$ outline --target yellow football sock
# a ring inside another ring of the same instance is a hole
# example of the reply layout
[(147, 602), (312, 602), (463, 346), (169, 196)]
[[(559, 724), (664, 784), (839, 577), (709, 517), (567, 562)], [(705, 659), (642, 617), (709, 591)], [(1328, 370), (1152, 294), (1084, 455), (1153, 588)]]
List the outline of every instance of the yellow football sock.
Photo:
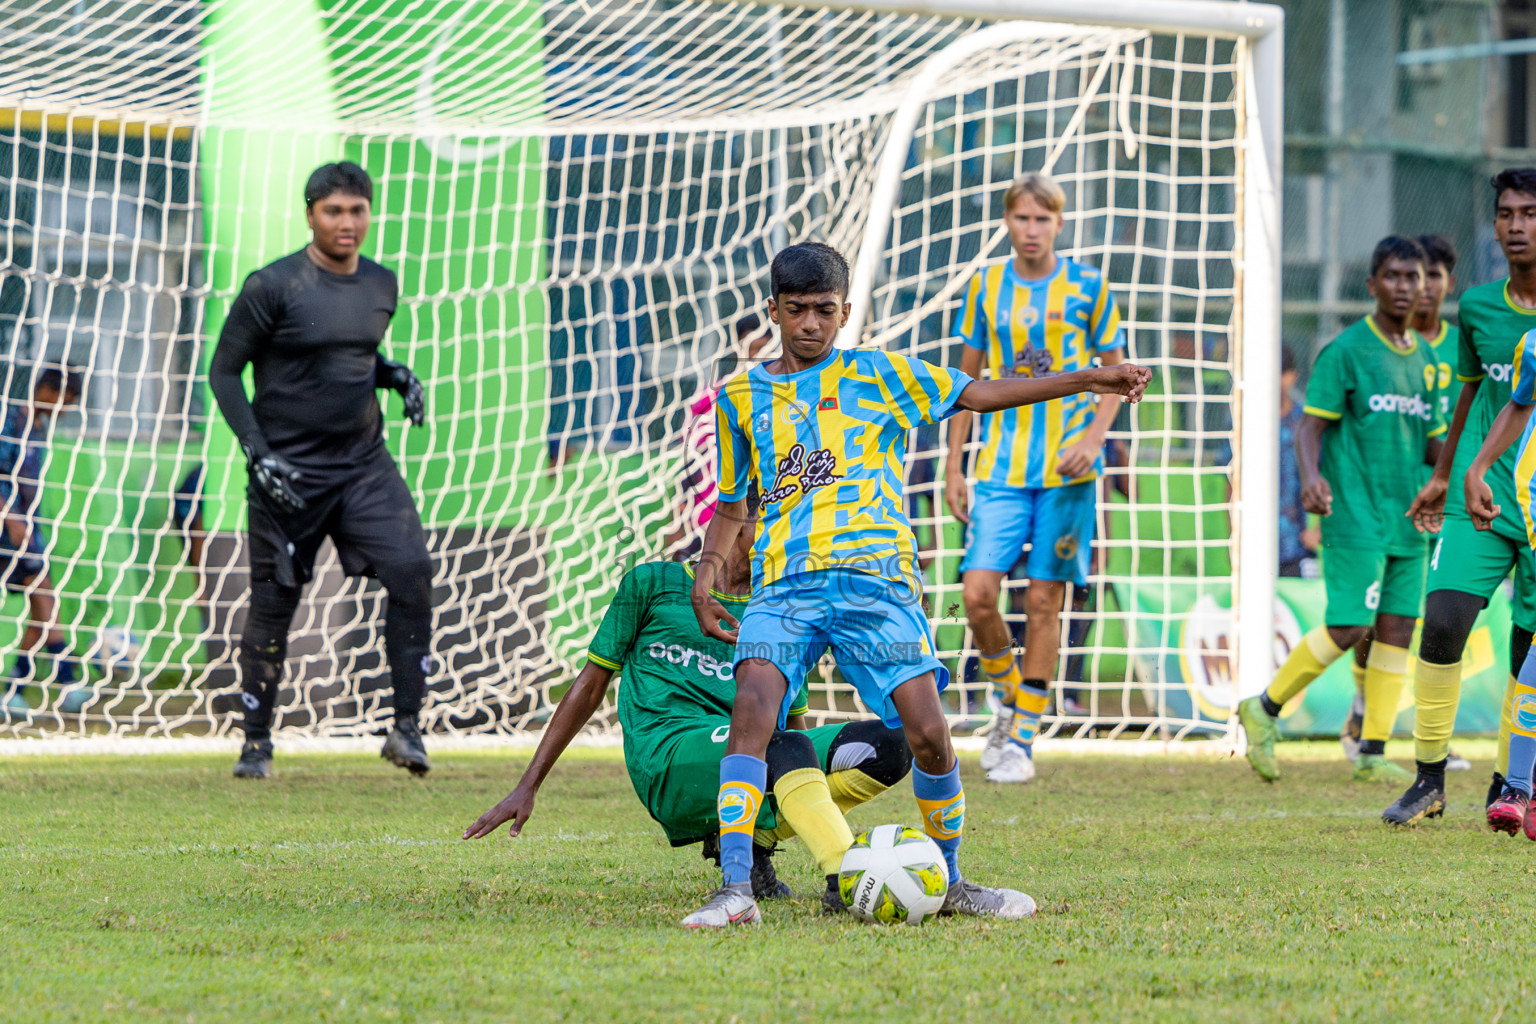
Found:
[(833, 799), (839, 810), (845, 814), (853, 808), (874, 799), (889, 788), (857, 768), (853, 768), (835, 772), (827, 776), (827, 783)]
[(1508, 773), (1511, 730), (1513, 725), (1512, 710), (1516, 689), (1519, 684), (1516, 676), (1510, 675), (1507, 680), (1505, 693), (1501, 705), (1501, 709), (1496, 762), (1496, 771), (1507, 777)]
[(982, 669), (992, 681), (1001, 702), (1008, 707), (1014, 706), (1016, 688), (1023, 680), (1017, 661), (1009, 647), (994, 654), (979, 653), (979, 659)]
[(1363, 695), (1365, 688), (1365, 682), (1367, 669), (1352, 659), (1351, 664), (1351, 668), (1356, 692)]
[(1449, 665), (1437, 665), (1420, 659), (1417, 663), (1414, 682), (1415, 702), (1414, 736), (1417, 762), (1434, 763), (1446, 760), (1460, 695), (1462, 666), (1460, 661)]
[(845, 819), (833, 801), (825, 774), (818, 768), (802, 768), (785, 774), (773, 786), (779, 813), (801, 838), (824, 874), (833, 874), (839, 870), (843, 856), (852, 844), (853, 837)]
[(1377, 639), (1371, 648), (1364, 680), (1365, 708), (1361, 736), (1362, 741), (1387, 740), (1391, 734), (1404, 684), (1408, 650), (1387, 644)]
[(1318, 626), (1306, 634), (1277, 672), (1266, 692), (1275, 704), (1282, 705), (1301, 692), (1316, 678), (1344, 653), (1333, 641), (1325, 626)]

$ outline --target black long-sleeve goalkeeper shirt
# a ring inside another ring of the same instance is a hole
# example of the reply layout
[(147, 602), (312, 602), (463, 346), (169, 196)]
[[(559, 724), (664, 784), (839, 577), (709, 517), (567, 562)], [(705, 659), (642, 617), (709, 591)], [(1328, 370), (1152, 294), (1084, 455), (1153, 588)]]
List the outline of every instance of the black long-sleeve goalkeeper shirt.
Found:
[[(381, 407), (377, 398), (379, 348), (397, 305), (398, 287), (393, 272), (364, 257), (353, 275), (340, 275), (322, 270), (301, 250), (251, 273), (231, 308), (210, 365), (210, 386), (221, 410), (237, 437), (260, 455), (272, 450), (308, 472), (314, 480), (347, 476), (384, 450)], [(248, 398), (241, 378), (246, 364), (253, 365), (254, 399)]]

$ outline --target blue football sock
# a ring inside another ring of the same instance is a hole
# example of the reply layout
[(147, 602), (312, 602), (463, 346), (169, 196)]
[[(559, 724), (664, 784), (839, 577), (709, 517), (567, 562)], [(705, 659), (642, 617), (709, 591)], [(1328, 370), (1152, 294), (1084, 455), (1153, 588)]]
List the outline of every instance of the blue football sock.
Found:
[(1536, 764), (1536, 652), (1528, 655), (1521, 667), (1511, 700), (1510, 716), (1511, 722), (1506, 784), (1529, 795), (1532, 791), (1533, 764)]
[(717, 811), (720, 824), (720, 856), (725, 885), (749, 884), (753, 858), (752, 851), (754, 829), (767, 781), (767, 766), (765, 760), (749, 755), (725, 755), (720, 764), (720, 786), (717, 802)]
[(1015, 713), (1009, 738), (1009, 742), (1023, 749), (1032, 758), (1032, 746), (1038, 731), (1041, 716), (1048, 705), (1049, 695), (1043, 680), (1027, 680), (1017, 687), (1015, 702)]
[(18, 681), (30, 680), (34, 673), (34, 664), (31, 655), (26, 653), (18, 653), (10, 674), (12, 678)]
[(949, 771), (941, 775), (931, 775), (914, 766), (912, 770), (913, 791), (921, 813), (926, 834), (933, 839), (944, 853), (951, 884), (960, 880), (958, 853), (964, 826), (965, 801), (957, 762)]

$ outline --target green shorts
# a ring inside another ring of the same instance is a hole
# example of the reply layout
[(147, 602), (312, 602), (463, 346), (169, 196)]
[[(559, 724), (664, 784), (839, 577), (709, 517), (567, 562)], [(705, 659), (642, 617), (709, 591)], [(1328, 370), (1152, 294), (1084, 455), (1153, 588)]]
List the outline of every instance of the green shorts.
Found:
[(1322, 569), (1327, 601), (1325, 624), (1331, 627), (1371, 626), (1380, 613), (1416, 619), (1420, 616), (1423, 602), (1427, 557), (1425, 553), (1414, 556), (1396, 556), (1385, 552), (1325, 546), (1323, 550)]
[(1514, 572), (1514, 597), (1511, 610), (1513, 624), (1521, 629), (1536, 630), (1536, 580), (1530, 548), (1521, 517), (1507, 509), (1494, 521), (1490, 531), (1478, 531), (1466, 515), (1446, 517), (1438, 538), (1432, 542), (1429, 576), (1425, 591), (1448, 590), (1472, 594), (1487, 601), (1513, 568)]
[[(678, 741), (664, 771), (649, 786), (649, 795), (641, 794), (648, 812), (663, 828), (672, 846), (682, 846), (697, 842), (718, 831), (717, 800), (720, 787), (720, 764), (726, 752), (729, 729), (729, 718), (703, 718), (699, 727), (684, 734)], [(827, 767), (830, 746), (846, 723), (834, 723), (807, 730), (823, 769)], [(776, 804), (771, 794), (766, 794), (756, 822), (758, 828), (771, 829), (777, 827)], [(632, 776), (638, 792), (643, 783)]]

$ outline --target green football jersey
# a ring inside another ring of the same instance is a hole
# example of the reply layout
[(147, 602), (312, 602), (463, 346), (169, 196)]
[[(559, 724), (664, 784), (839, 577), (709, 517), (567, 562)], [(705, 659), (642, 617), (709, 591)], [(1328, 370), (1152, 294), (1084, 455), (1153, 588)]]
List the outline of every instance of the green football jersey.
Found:
[[(735, 694), (733, 645), (706, 636), (699, 627), (689, 597), (693, 581), (692, 568), (676, 562), (640, 563), (624, 576), (588, 650), (590, 660), (621, 673), (617, 701), (627, 768), (640, 796), (647, 797), (662, 776), (680, 736), (704, 723), (730, 717)], [(738, 621), (746, 611), (749, 595), (734, 597), (712, 592)], [(790, 713), (804, 713), (804, 691)]]
[(1439, 411), (1438, 368), (1433, 349), (1411, 330), (1412, 347), (1405, 350), (1394, 347), (1369, 316), (1346, 329), (1319, 353), (1307, 388), (1305, 413), (1335, 422), (1323, 432), (1319, 469), (1332, 490), (1332, 513), (1320, 521), (1324, 545), (1408, 556), (1424, 553), (1427, 541), (1404, 515), (1431, 471), (1425, 460), (1427, 441), (1447, 429)]
[[(1508, 294), (1508, 278), (1468, 289), (1459, 304), (1458, 380), (1462, 382), (1480, 381), (1457, 447), (1446, 505), (1446, 515), (1467, 518), (1462, 482), (1497, 416), (1510, 399), (1514, 353), (1526, 331), (1536, 327), (1536, 311), (1519, 308)], [(1486, 476), (1495, 503), (1508, 510), (1520, 507), (1515, 492), (1514, 475), (1517, 446), (1511, 446)]]
[(1426, 338), (1434, 350), (1433, 357), (1437, 362), (1437, 383), (1440, 393), (1440, 412), (1448, 427), (1463, 383), (1456, 376), (1457, 345), (1448, 343), (1456, 331), (1451, 322), (1441, 319), (1437, 334), (1431, 338)]

